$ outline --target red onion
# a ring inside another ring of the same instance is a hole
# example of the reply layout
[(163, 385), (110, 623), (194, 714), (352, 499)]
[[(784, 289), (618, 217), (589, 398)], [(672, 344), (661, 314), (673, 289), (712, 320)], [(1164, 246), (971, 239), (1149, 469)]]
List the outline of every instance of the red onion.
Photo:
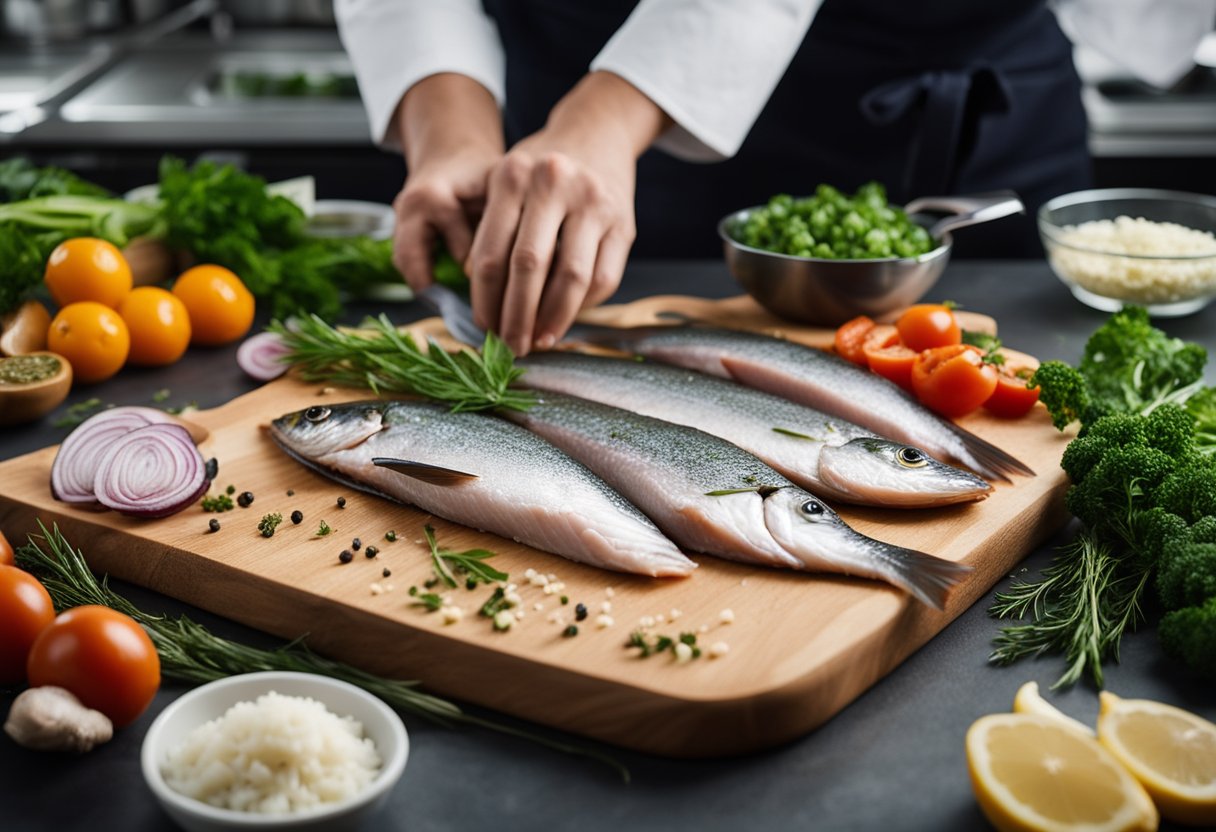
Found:
[(94, 503), (97, 499), (94, 492), (94, 481), (102, 455), (111, 443), (131, 431), (148, 425), (173, 422), (172, 417), (162, 411), (147, 407), (127, 406), (113, 408), (94, 415), (80, 424), (62, 443), (51, 467), (51, 486), (53, 496), (58, 500), (71, 503)]
[(94, 491), (103, 505), (128, 515), (153, 518), (170, 515), (188, 506), (205, 494), (209, 484), (205, 474), (205, 462), (185, 429), (175, 424), (153, 424), (130, 431), (110, 444), (103, 455), (95, 476)]
[(282, 339), (277, 333), (263, 332), (246, 339), (240, 346), (237, 353), (237, 361), (242, 370), (255, 379), (262, 381), (268, 381), (283, 375), (289, 366), (281, 360), (289, 351)]

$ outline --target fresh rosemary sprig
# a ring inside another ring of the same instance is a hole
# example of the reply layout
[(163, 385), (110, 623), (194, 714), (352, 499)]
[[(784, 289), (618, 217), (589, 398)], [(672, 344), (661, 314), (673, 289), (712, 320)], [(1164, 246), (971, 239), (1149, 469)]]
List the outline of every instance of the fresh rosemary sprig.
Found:
[(1120, 575), (1121, 562), (1107, 545), (1084, 532), (1070, 545), (1063, 548), (1037, 582), (1015, 581), (1009, 592), (998, 594), (989, 614), (1002, 619), (1031, 617), (1033, 623), (1004, 627), (995, 639), (990, 661), (1006, 666), (1021, 658), (1051, 652), (1062, 652), (1069, 667), (1052, 688), (1071, 686), (1088, 670), (1098, 687), (1103, 683), (1102, 661), (1109, 658), (1118, 661), (1120, 639), (1126, 630), (1133, 629), (1142, 617), (1139, 602), (1148, 581), (1149, 571)]
[(495, 556), (494, 552), (484, 549), (472, 549), (460, 552), (438, 548), (433, 527), (428, 524), (424, 526), (424, 534), (429, 547), (435, 572), (441, 581), (451, 588), (457, 587), (458, 582), (453, 572), (457, 572), (468, 576), (473, 582), (489, 584), (508, 580), (509, 574), (497, 570), (484, 562), (488, 558)]
[(385, 315), (364, 322), (369, 332), (337, 330), (315, 314), (286, 324), (274, 321), (269, 328), (280, 335), (289, 350), (286, 361), (298, 369), (306, 381), (322, 381), (348, 387), (367, 387), (378, 395), (383, 391), (417, 394), (452, 405), (453, 412), (501, 408), (526, 411), (537, 402), (534, 393), (509, 387), (524, 372), (515, 366), (513, 354), (498, 337), (488, 332), (480, 354), (468, 349), (452, 355), (432, 341), (423, 352), (409, 333), (401, 334)]
[(596, 750), (556, 740), (516, 727), (466, 713), (458, 705), (420, 690), (419, 681), (389, 680), (336, 661), (316, 655), (307, 648), (302, 637), (271, 650), (259, 649), (215, 636), (204, 627), (183, 616), (171, 617), (145, 613), (109, 588), (107, 579), (94, 577), (79, 550), (72, 547), (56, 525), (49, 529), (39, 520), (41, 534), (29, 536), (27, 544), (16, 551), (18, 565), (36, 574), (50, 595), (58, 611), (82, 605), (103, 605), (130, 616), (144, 628), (158, 651), (163, 677), (189, 683), (204, 683), (238, 674), (271, 670), (313, 673), (339, 679), (363, 688), (396, 709), (444, 725), (461, 724), (481, 727), (536, 743), (553, 750), (593, 759), (612, 767), (628, 783), (630, 773), (620, 762)]

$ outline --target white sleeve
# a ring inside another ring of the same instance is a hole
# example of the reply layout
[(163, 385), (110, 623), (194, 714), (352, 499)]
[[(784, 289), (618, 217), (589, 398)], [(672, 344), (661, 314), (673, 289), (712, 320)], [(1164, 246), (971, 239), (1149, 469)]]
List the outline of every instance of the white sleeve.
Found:
[(1171, 86), (1194, 67), (1194, 53), (1201, 40), (1211, 31), (1216, 14), (1216, 0), (1053, 0), (1052, 5), (1063, 30), (1073, 41), (1090, 47), (1152, 85), (1163, 88)]
[(505, 96), (505, 68), (503, 48), (494, 22), (484, 13), (479, 0), (335, 0), (335, 9), (341, 41), (352, 62), (375, 142), (384, 146), (399, 147), (399, 138), (393, 116), (403, 95), (417, 82), (436, 73), (451, 72), (468, 76), (486, 88), (502, 106)]
[(593, 61), (589, 69), (612, 72), (632, 84), (664, 110), (676, 123), (657, 140), (656, 147), (689, 161), (717, 161), (735, 155), (794, 56), (823, 0), (642, 0)]

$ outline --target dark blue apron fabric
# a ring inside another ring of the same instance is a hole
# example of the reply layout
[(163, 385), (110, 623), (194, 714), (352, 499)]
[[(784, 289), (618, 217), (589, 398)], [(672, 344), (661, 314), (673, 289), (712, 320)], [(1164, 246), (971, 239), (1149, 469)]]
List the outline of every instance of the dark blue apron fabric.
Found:
[[(644, 155), (638, 165), (636, 255), (655, 257), (700, 257), (721, 253), (715, 225), (729, 211), (763, 202), (775, 193), (809, 194), (822, 181), (848, 191), (872, 179), (886, 184), (892, 202), (903, 203), (919, 196), (972, 193), (1012, 187), (1027, 205), (1029, 215), (957, 232), (955, 249), (960, 256), (1037, 256), (1040, 252), (1032, 215), (1051, 196), (1090, 186), (1091, 167), (1086, 145), (1086, 122), (1069, 43), (1043, 0), (912, 0), (825, 0), (808, 34), (737, 155), (721, 163), (687, 163), (655, 150)], [(499, 27), (506, 54), (506, 132), (511, 143), (541, 128), (552, 106), (585, 74), (592, 59), (634, 8), (634, 0), (482, 0)]]

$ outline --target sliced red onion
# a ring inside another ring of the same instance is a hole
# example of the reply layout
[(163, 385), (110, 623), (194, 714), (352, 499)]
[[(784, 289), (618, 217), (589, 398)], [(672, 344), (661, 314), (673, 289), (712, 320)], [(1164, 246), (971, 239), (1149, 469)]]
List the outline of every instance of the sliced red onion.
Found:
[(95, 477), (94, 491), (103, 505), (128, 515), (153, 518), (167, 516), (187, 507), (204, 495), (209, 485), (205, 475), (205, 462), (186, 430), (177, 424), (153, 424), (130, 431), (110, 444), (103, 455)]
[(263, 332), (246, 339), (240, 346), (237, 353), (237, 361), (242, 370), (255, 379), (262, 381), (268, 381), (283, 375), (289, 366), (281, 360), (290, 352), (279, 334), (271, 332)]
[(125, 406), (106, 410), (85, 420), (61, 444), (51, 468), (51, 486), (53, 496), (58, 500), (70, 503), (93, 503), (97, 501), (94, 491), (95, 476), (103, 454), (112, 442), (133, 430), (153, 424), (173, 423), (173, 418), (162, 411), (147, 407)]

